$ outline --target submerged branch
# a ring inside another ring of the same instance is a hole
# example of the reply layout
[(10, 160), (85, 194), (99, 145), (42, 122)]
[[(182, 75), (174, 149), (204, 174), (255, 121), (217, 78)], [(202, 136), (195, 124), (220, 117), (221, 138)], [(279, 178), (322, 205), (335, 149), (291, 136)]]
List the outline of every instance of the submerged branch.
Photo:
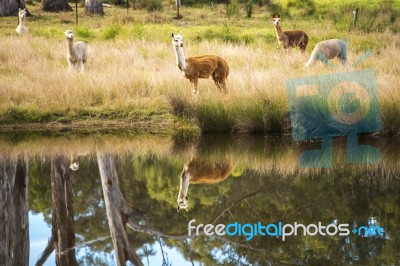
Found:
[(35, 265), (36, 266), (40, 266), (44, 264), (47, 260), (48, 258), (54, 250), (55, 248), (55, 236), (52, 234), (50, 238), (46, 247), (41, 255), (38, 259)]
[(263, 186), (255, 191), (248, 194), (247, 194), (231, 203), (228, 207), (222, 210), (220, 214), (216, 216), (211, 223), (211, 224), (215, 224), (221, 217), (221, 216), (225, 214), (225, 212), (230, 212), (230, 209), (236, 206), (241, 203), (241, 202), (246, 200), (246, 199), (255, 195), (262, 191), (265, 187), (266, 186)]

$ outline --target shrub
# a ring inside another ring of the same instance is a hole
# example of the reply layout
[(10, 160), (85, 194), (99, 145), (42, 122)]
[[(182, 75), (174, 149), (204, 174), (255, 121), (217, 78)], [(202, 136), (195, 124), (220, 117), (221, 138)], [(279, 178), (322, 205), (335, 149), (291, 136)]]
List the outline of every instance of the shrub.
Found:
[(102, 34), (102, 37), (106, 40), (108, 40), (115, 39), (118, 34), (119, 34), (121, 30), (121, 26), (118, 24), (112, 24), (114, 25), (107, 26), (104, 30)]
[(234, 16), (237, 18), (235, 19), (240, 19), (240, 6), (237, 0), (232, 0), (230, 5), (228, 5), (227, 14), (228, 17), (230, 18)]
[(149, 12), (162, 11), (163, 9), (162, 0), (140, 0), (139, 3), (140, 7), (145, 9)]
[(289, 0), (287, 4), (288, 9), (293, 9), (293, 13), (290, 15), (299, 16), (307, 16), (314, 15), (316, 11), (316, 6), (314, 1), (312, 0)]
[(89, 30), (89, 28), (81, 26), (75, 28), (75, 32), (76, 36), (85, 41), (89, 41), (93, 39), (94, 39), (95, 36), (93, 32)]

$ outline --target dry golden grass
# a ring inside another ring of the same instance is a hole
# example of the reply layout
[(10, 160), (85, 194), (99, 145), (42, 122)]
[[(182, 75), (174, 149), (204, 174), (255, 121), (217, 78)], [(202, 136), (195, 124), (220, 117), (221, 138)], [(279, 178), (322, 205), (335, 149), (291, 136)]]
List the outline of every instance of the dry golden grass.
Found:
[[(184, 39), (185, 56), (208, 54), (216, 54), (224, 58), (229, 63), (231, 71), (227, 82), (229, 95), (218, 93), (212, 80), (199, 80), (200, 97), (193, 97), (190, 83), (182, 76), (176, 65), (174, 53), (170, 41), (153, 41), (146, 39), (118, 39), (111, 41), (94, 41), (89, 44), (89, 56), (85, 72), (81, 74), (67, 72), (66, 49), (66, 41), (29, 35), (21, 38), (10, 36), (0, 38), (0, 112), (4, 114), (11, 108), (18, 108), (30, 111), (52, 113), (61, 113), (67, 116), (78, 117), (82, 110), (91, 110), (95, 112), (114, 110), (126, 112), (137, 111), (168, 113), (171, 109), (171, 97), (178, 97), (193, 106), (207, 102), (236, 105), (244, 101), (248, 103), (264, 100), (275, 103), (282, 109), (280, 114), (288, 111), (286, 89), (286, 80), (290, 78), (308, 76), (352, 70), (348, 68), (332, 68), (319, 63), (313, 68), (304, 70), (303, 65), (308, 59), (309, 53), (302, 54), (298, 51), (292, 49), (289, 54), (284, 54), (277, 44), (274, 49), (258, 43), (251, 45), (226, 43), (217, 41), (206, 41), (196, 42), (190, 39)], [(386, 42), (383, 49), (374, 51), (373, 55), (356, 69), (372, 68), (376, 70), (379, 87), (379, 92), (382, 114), (386, 126), (398, 125), (397, 118), (400, 112), (399, 104), (400, 66), (395, 61), (400, 55), (400, 36), (389, 33), (374, 33), (349, 36), (350, 50), (350, 62), (354, 62), (362, 53), (353, 52), (353, 47), (361, 45), (366, 38), (378, 38)], [(168, 31), (153, 34), (164, 34), (171, 36)], [(246, 124), (246, 119), (237, 124)], [(339, 60), (334, 60), (335, 65)]]

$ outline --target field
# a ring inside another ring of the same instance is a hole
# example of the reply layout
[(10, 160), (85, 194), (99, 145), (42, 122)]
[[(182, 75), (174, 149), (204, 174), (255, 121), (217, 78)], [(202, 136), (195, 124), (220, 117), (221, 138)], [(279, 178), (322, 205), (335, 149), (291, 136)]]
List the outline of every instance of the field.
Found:
[[(15, 35), (16, 17), (0, 17), (0, 130), (30, 129), (35, 130), (48, 129), (106, 127), (125, 127), (157, 132), (166, 132), (184, 129), (208, 131), (263, 132), (287, 133), (290, 129), (288, 101), (286, 91), (286, 82), (289, 78), (309, 76), (355, 70), (350, 67), (330, 67), (319, 63), (309, 70), (303, 67), (316, 43), (327, 38), (340, 38), (349, 41), (351, 64), (369, 49), (373, 52), (371, 57), (354, 69), (374, 69), (377, 76), (380, 106), (385, 132), (398, 133), (400, 129), (400, 77), (400, 66), (397, 61), (400, 56), (400, 4), (356, 1), (349, 3), (318, 0), (314, 10), (287, 6), (287, 1), (274, 1), (274, 8), (254, 6), (252, 18), (248, 18), (242, 5), (227, 17), (224, 5), (181, 8), (182, 20), (174, 20), (175, 11), (170, 2), (164, 2), (164, 11), (152, 13), (142, 10), (127, 10), (122, 7), (105, 8), (105, 17), (92, 17), (83, 15), (83, 7), (79, 11), (79, 25), (75, 26), (75, 13), (48, 13), (40, 11), (38, 2), (30, 2), (28, 8), (33, 16), (27, 18), (26, 25), (30, 31), (28, 35), (20, 37)], [(171, 46), (171, 32), (180, 33), (184, 35), (185, 55), (217, 54), (226, 59), (231, 70), (228, 80), (228, 96), (218, 92), (211, 79), (199, 81), (200, 96), (193, 96), (189, 81), (183, 78), (176, 64), (174, 51)], [(277, 42), (274, 28), (270, 18), (273, 11), (281, 11), (283, 30), (302, 29), (310, 35), (310, 41), (305, 55), (294, 49), (285, 55)], [(74, 30), (76, 40), (85, 40), (89, 44), (90, 54), (84, 74), (67, 73), (65, 30), (70, 28)], [(352, 25), (352, 9), (361, 4), (359, 24), (355, 29)]]

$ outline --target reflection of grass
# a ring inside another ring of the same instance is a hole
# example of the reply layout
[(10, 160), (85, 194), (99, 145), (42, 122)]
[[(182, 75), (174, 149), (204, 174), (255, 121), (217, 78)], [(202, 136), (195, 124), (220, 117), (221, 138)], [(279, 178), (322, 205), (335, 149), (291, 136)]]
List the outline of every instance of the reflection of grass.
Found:
[[(248, 169), (262, 173), (278, 173), (283, 177), (295, 174), (325, 175), (331, 172), (330, 170), (310, 169), (298, 169), (298, 161), (300, 152), (311, 149), (321, 149), (320, 143), (300, 144), (292, 141), (290, 136), (283, 137), (258, 135), (251, 136), (241, 135), (234, 136), (223, 134), (205, 134), (202, 138), (178, 136), (174, 137), (166, 136), (138, 135), (131, 132), (119, 132), (114, 133), (90, 134), (85, 135), (65, 134), (61, 132), (44, 134), (38, 133), (16, 134), (12, 133), (2, 134), (0, 141), (0, 148), (2, 154), (15, 155), (23, 153), (33, 157), (48, 157), (60, 154), (70, 155), (75, 154), (94, 159), (97, 152), (112, 153), (121, 158), (128, 156), (139, 157), (170, 157), (175, 160), (180, 160), (182, 164), (195, 156), (206, 162), (212, 163), (228, 159), (232, 164), (235, 176), (239, 175)], [(396, 149), (398, 145), (393, 143), (393, 139), (382, 140), (378, 141), (372, 138), (363, 138), (357, 141), (361, 144), (369, 144), (378, 148), (381, 154), (382, 161), (379, 165), (351, 164), (346, 163), (347, 149), (345, 138), (334, 139), (333, 160), (333, 166), (337, 169), (347, 169), (351, 171), (365, 170), (377, 172), (381, 171), (380, 175), (385, 176), (387, 172), (400, 169), (399, 154)]]

